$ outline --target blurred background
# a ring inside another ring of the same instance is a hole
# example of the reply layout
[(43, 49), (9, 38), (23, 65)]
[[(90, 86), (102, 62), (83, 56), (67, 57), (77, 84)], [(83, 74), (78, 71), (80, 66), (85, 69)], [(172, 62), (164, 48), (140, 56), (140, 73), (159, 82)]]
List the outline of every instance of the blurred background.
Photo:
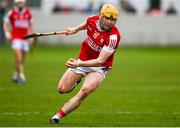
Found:
[[(27, 6), (31, 8), (33, 11), (34, 20), (37, 32), (43, 32), (63, 30), (68, 26), (72, 26), (77, 25), (89, 16), (93, 14), (97, 14), (104, 3), (111, 3), (115, 5), (119, 8), (120, 13), (120, 17), (117, 22), (117, 26), (120, 30), (123, 36), (121, 43), (123, 45), (129, 44), (132, 45), (136, 44), (149, 45), (153, 44), (158, 45), (175, 45), (180, 43), (180, 38), (179, 34), (180, 28), (180, 0), (27, 0)], [(53, 44), (80, 44), (82, 39), (86, 36), (84, 32), (75, 36), (69, 37), (53, 37), (42, 38), (42, 42)], [(4, 0), (1, 0), (1, 21), (2, 23), (2, 18), (5, 12), (4, 8), (7, 6), (4, 4)], [(7, 11), (8, 8), (13, 6), (13, 0), (7, 0), (8, 4)], [(1, 29), (1, 43), (3, 42), (2, 31)]]

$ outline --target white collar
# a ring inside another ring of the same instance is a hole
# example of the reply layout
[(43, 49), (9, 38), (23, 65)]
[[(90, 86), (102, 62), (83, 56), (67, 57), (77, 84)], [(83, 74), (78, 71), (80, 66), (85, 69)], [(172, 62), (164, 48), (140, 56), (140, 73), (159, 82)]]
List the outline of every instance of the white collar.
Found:
[(96, 25), (99, 31), (104, 32), (106, 31), (104, 30), (102, 30), (100, 26), (99, 20), (97, 20), (96, 23)]

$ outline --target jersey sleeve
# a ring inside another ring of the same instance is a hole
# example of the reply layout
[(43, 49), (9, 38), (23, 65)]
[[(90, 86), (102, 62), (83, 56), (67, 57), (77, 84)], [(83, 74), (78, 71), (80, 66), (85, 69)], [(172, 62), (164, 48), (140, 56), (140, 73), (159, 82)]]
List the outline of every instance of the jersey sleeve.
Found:
[(4, 20), (5, 22), (10, 23), (12, 14), (14, 12), (12, 10), (8, 11), (8, 12), (5, 17)]
[(115, 53), (114, 52), (118, 46), (119, 40), (120, 42), (120, 36), (119, 38), (118, 34), (112, 34), (108, 37), (110, 38), (107, 38), (107, 43), (104, 45), (103, 50), (111, 53)]
[(92, 15), (88, 17), (86, 21), (87, 21), (87, 25), (88, 24), (93, 21), (98, 19), (98, 15)]

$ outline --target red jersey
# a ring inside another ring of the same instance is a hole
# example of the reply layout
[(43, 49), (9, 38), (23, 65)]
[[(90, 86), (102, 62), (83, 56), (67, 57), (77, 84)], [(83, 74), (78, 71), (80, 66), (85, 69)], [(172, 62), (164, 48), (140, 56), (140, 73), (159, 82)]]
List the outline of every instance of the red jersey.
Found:
[(29, 25), (32, 19), (32, 15), (30, 10), (26, 8), (21, 11), (20, 12), (17, 8), (13, 8), (13, 9), (9, 11), (6, 17), (6, 21), (10, 23), (12, 28), (12, 33), (11, 31), (12, 37), (12, 39), (23, 39), (24, 36), (28, 34)]
[(99, 54), (102, 49), (108, 52), (111, 52), (112, 54), (106, 61), (102, 66), (103, 67), (108, 67), (110, 68), (112, 66), (114, 57), (114, 53), (118, 47), (119, 42), (121, 37), (120, 34), (120, 32), (118, 30), (115, 26), (112, 27), (110, 31), (103, 31), (100, 29), (99, 22), (99, 15), (94, 16), (90, 17), (87, 20), (87, 34), (88, 36), (86, 40), (84, 40), (83, 45), (82, 43), (81, 50), (79, 55), (79, 59), (83, 61), (91, 60), (94, 59), (98, 58)]

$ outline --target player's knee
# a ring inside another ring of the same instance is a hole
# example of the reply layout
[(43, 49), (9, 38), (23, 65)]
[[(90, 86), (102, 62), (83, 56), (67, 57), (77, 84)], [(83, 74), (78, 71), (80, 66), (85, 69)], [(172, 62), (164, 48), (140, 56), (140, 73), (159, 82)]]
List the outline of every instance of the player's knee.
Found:
[(66, 87), (64, 83), (63, 85), (58, 86), (57, 90), (60, 94), (69, 93), (69, 88)]
[(24, 62), (22, 60), (18, 60), (15, 62), (19, 65), (20, 65)]
[(65, 86), (61, 86), (57, 88), (58, 93), (62, 94), (66, 93), (66, 91), (64, 87)]
[(80, 100), (81, 98), (81, 100), (86, 98), (89, 94), (91, 92), (90, 88), (86, 87), (87, 88), (83, 88), (81, 91)]

